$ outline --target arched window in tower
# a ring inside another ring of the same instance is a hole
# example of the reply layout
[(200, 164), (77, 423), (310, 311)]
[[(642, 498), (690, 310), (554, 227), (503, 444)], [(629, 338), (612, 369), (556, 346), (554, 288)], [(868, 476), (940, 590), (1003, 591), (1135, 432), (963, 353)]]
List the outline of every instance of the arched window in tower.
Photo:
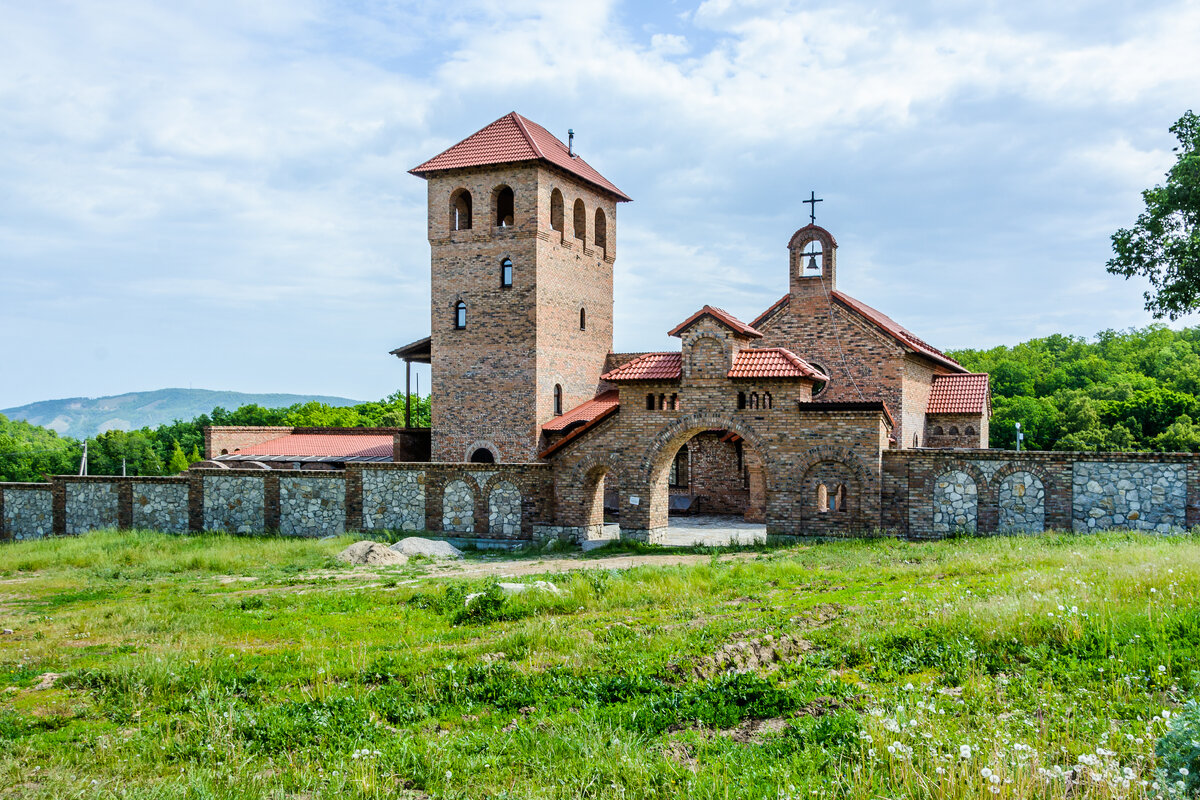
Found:
[(823, 484), (818, 484), (816, 488), (816, 505), (818, 513), (827, 513), (829, 510), (828, 488)]
[(501, 265), (500, 284), (502, 288), (511, 288), (513, 285), (513, 263), (511, 259), (506, 257), (502, 260)]
[(563, 196), (560, 190), (556, 188), (552, 190), (550, 201), (550, 222), (552, 230), (560, 232), (564, 231), (564, 201)]
[(747, 407), (746, 392), (738, 392), (737, 397), (737, 407), (740, 411)]
[(976, 436), (976, 431), (972, 425), (967, 425), (964, 430), (964, 435), (969, 436)]
[(507, 186), (503, 186), (496, 192), (495, 199), (495, 227), (510, 227), (514, 224), (515, 210), (515, 202), (513, 190)]
[(597, 208), (595, 215), (594, 228), (594, 243), (597, 248), (604, 249), (607, 247), (607, 225), (606, 216), (601, 208)]
[(959, 431), (957, 426), (951, 426), (948, 431), (948, 435), (953, 436), (959, 436)]
[(467, 320), (467, 307), (464, 301), (460, 300), (455, 304), (454, 311), (454, 320), (455, 328), (460, 330), (466, 328)]
[(772, 395), (768, 392), (764, 392), (762, 399), (762, 408), (767, 409), (772, 408)]
[(932, 434), (935, 436), (944, 436), (944, 431), (941, 425), (936, 425), (933, 429)]
[(573, 209), (573, 214), (574, 234), (575, 238), (584, 241), (586, 238), (586, 210), (582, 199), (576, 199)]
[(472, 197), (468, 190), (461, 188), (451, 194), (450, 203), (450, 230), (455, 231), (472, 229)]
[(579, 314), (579, 327), (581, 331), (586, 330), (586, 310), (583, 308), (581, 308)]
[(554, 388), (553, 400), (554, 406), (554, 412), (555, 416), (560, 416), (563, 412), (563, 394), (561, 385), (556, 384)]
[(845, 484), (839, 484), (834, 493), (834, 503), (838, 512), (844, 512), (848, 509), (846, 507), (847, 497), (847, 492)]
[(647, 410), (655, 410), (656, 404), (655, 395), (651, 393), (646, 395), (646, 406)]
[(759, 397), (756, 392), (752, 392), (749, 397), (749, 409), (759, 409)]

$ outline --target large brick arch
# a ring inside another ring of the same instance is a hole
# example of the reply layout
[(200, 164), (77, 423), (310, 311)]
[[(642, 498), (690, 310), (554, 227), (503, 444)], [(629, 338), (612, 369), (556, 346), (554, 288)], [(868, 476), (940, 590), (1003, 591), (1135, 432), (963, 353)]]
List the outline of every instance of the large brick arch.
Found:
[[(708, 413), (693, 413), (680, 417), (660, 430), (647, 444), (637, 465), (638, 477), (647, 480), (652, 479), (655, 468), (667, 464), (678, 448), (699, 433), (708, 430), (727, 430), (738, 434), (753, 449), (760, 460), (767, 476), (774, 472), (763, 438), (751, 427), (744, 422), (727, 415)], [(767, 490), (773, 490), (773, 477), (768, 477)]]

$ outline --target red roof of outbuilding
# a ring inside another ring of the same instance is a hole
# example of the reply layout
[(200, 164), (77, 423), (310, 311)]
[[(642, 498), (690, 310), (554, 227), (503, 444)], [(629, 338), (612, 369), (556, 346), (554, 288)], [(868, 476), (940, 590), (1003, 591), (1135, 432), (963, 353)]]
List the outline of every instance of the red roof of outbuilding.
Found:
[(327, 434), (289, 434), (266, 442), (245, 446), (232, 452), (229, 456), (283, 456), (364, 459), (375, 459), (384, 458), (390, 461), (393, 453), (393, 436), (389, 434), (359, 434), (349, 435)]
[(728, 312), (706, 304), (704, 307), (690, 316), (684, 321), (668, 332), (668, 335), (677, 336), (705, 315), (712, 317), (725, 326), (744, 336), (755, 338), (762, 338), (762, 334), (754, 328), (741, 321)]
[(739, 351), (726, 377), (733, 379), (758, 378), (782, 378), (805, 377), (828, 382), (828, 377), (785, 348), (752, 348)]
[(990, 411), (990, 393), (987, 373), (963, 373), (963, 374), (934, 375), (927, 406), (927, 414), (983, 414)]
[(616, 382), (621, 381), (651, 381), (676, 380), (681, 377), (682, 354), (678, 352), (651, 352), (638, 357), (602, 375), (601, 380)]
[(568, 147), (543, 127), (513, 111), (413, 169), (411, 173), (420, 176), (439, 171), (478, 166), (533, 161), (542, 161), (566, 170), (599, 188), (616, 196), (619, 201), (627, 201), (631, 199), (577, 155), (570, 154)]
[(542, 431), (560, 431), (577, 423), (589, 422), (619, 404), (619, 390), (611, 390), (600, 394), (578, 406), (554, 418), (542, 426)]

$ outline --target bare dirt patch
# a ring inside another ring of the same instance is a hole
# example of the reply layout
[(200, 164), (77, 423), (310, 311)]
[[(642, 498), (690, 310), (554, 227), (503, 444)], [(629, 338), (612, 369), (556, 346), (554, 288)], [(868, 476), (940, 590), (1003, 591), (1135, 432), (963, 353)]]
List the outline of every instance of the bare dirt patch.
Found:
[(701, 680), (709, 679), (723, 674), (747, 672), (772, 672), (783, 663), (794, 660), (813, 649), (807, 640), (787, 634), (776, 636), (770, 634), (754, 637), (755, 631), (747, 631), (735, 636), (734, 640), (724, 645), (711, 655), (694, 660), (689, 668), (676, 665), (675, 673)]

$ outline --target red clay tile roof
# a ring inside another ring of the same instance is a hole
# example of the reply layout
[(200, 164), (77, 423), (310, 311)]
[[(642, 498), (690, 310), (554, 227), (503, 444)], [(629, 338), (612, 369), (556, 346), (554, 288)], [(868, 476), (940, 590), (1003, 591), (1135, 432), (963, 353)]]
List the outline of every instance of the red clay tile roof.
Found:
[[(927, 343), (883, 313), (842, 292), (835, 290), (831, 293), (832, 298), (908, 348), (958, 372), (966, 371), (959, 363)], [(785, 306), (790, 295), (784, 295), (750, 323), (754, 327), (764, 324), (776, 313)]]
[(705, 315), (711, 316), (718, 321), (741, 335), (753, 338), (762, 338), (762, 334), (751, 326), (746, 324), (724, 310), (706, 304), (702, 309), (694, 313), (684, 321), (668, 332), (668, 335), (677, 336)]
[(370, 434), (341, 435), (333, 434), (290, 434), (258, 444), (248, 445), (232, 452), (229, 456), (281, 456), (368, 459), (384, 458), (390, 462), (393, 452), (393, 435), (389, 434)]
[(563, 169), (616, 196), (619, 201), (630, 201), (631, 199), (577, 155), (570, 155), (567, 146), (543, 127), (525, 118), (513, 111), (436, 156), (409, 171), (421, 177), (433, 172), (477, 166), (533, 161), (542, 161)]
[(768, 320), (777, 311), (783, 307), (791, 296), (790, 293), (783, 296), (769, 307), (761, 314), (750, 323), (751, 327), (757, 328)]
[(600, 394), (563, 414), (554, 418), (542, 426), (542, 431), (559, 431), (578, 423), (588, 422), (607, 411), (619, 403), (619, 390), (611, 390)]
[(600, 380), (609, 381), (653, 381), (676, 380), (681, 377), (682, 354), (678, 352), (654, 352), (644, 354), (621, 366), (602, 375)]
[(987, 373), (965, 373), (963, 374), (935, 375), (931, 387), (926, 414), (982, 414), (990, 410), (990, 393)]
[(726, 376), (731, 379), (760, 378), (781, 378), (806, 377), (828, 382), (829, 377), (813, 367), (789, 350), (782, 348), (753, 348), (740, 350)]
[(854, 298), (834, 289), (832, 293), (833, 298), (909, 348), (958, 372), (967, 371), (956, 361), (930, 345), (884, 314)]
[(577, 440), (611, 416), (619, 412), (620, 408), (619, 403), (614, 403), (595, 417), (569, 432), (561, 439), (539, 453), (538, 457), (544, 459)]

